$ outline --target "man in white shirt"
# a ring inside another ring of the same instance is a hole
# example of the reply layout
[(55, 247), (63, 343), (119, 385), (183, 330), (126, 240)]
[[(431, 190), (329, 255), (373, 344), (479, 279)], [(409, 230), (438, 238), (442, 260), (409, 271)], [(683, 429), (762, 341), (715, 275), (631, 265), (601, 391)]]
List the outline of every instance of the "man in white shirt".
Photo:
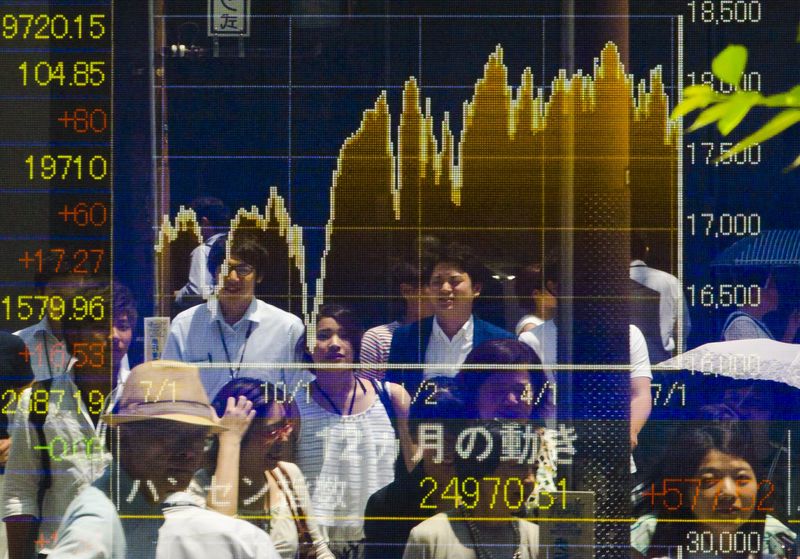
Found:
[(687, 337), (691, 326), (688, 309), (684, 298), (682, 285), (676, 277), (664, 271), (649, 267), (646, 263), (650, 252), (650, 248), (645, 238), (641, 234), (635, 233), (631, 237), (631, 251), (630, 278), (640, 284), (659, 293), (659, 321), (662, 341), (665, 352), (673, 352), (677, 347), (677, 327), (681, 307), (683, 311), (683, 340)]
[[(135, 304), (129, 290), (116, 282), (113, 289), (114, 305), (114, 323), (109, 334), (108, 311), (104, 315), (107, 320), (96, 320), (71, 313), (65, 316), (62, 326), (68, 350), (73, 355), (66, 373), (37, 383), (25, 390), (14, 409), (14, 424), (11, 430), (12, 444), (6, 472), (2, 503), (3, 517), (7, 525), (10, 559), (26, 559), (37, 551), (47, 551), (54, 540), (60, 518), (73, 498), (102, 474), (111, 459), (105, 449), (106, 425), (99, 419), (101, 414), (110, 409), (117, 394), (117, 387), (127, 370), (127, 352), (137, 314)], [(112, 290), (102, 285), (89, 285), (72, 293), (86, 301), (108, 300)]]
[[(249, 235), (237, 233), (233, 240), (230, 257), (222, 268), (227, 274), (218, 297), (214, 297), (205, 304), (193, 307), (181, 313), (173, 320), (163, 357), (169, 359), (195, 364), (201, 368), (201, 379), (211, 400), (228, 381), (238, 377), (250, 377), (277, 384), (282, 383), (293, 394), (299, 385), (309, 380), (307, 373), (284, 365), (298, 362), (299, 345), (304, 333), (304, 324), (297, 316), (255, 299), (255, 287), (264, 278), (268, 257), (265, 248)], [(215, 365), (205, 368), (202, 364)]]
[(44, 316), (39, 322), (13, 333), (24, 340), (27, 350), (27, 359), (30, 363), (36, 381), (55, 377), (67, 372), (71, 358), (64, 341), (61, 318), (74, 310), (73, 298), (75, 290), (80, 289), (86, 280), (85, 274), (73, 274), (66, 272), (66, 266), (58, 253), (51, 252), (42, 259), (41, 272), (34, 275), (34, 289), (37, 296), (47, 298)]
[[(652, 407), (652, 398), (650, 388), (652, 375), (646, 342), (640, 330), (635, 325), (629, 325), (629, 332), (631, 395), (630, 426), (630, 434), (632, 450), (638, 443), (638, 435), (646, 422)], [(520, 335), (519, 340), (530, 346), (538, 355), (543, 365), (557, 364), (557, 343), (558, 337), (557, 328), (554, 320), (549, 320), (537, 327)], [(552, 370), (547, 373), (552, 375)]]
[(230, 221), (229, 211), (222, 201), (215, 197), (204, 196), (193, 200), (190, 206), (195, 212), (200, 228), (203, 242), (192, 251), (190, 258), (190, 267), (188, 281), (181, 289), (176, 292), (176, 303), (184, 308), (201, 302), (200, 297), (205, 297), (209, 295), (214, 285), (214, 271), (208, 269), (208, 256), (214, 243), (226, 235), (226, 229)]

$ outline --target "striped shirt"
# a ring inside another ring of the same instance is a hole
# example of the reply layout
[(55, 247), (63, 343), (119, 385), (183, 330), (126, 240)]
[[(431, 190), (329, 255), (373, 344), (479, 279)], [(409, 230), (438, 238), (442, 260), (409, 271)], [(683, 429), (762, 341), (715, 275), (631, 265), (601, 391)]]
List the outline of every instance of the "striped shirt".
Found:
[(351, 541), (363, 539), (363, 516), (368, 498), (375, 492), (394, 480), (394, 465), (399, 448), (392, 423), (380, 399), (376, 394), (374, 402), (365, 412), (344, 416), (324, 410), (313, 398), (300, 398), (296, 399), (301, 419), (301, 426), (297, 454), (297, 464), (305, 476), (311, 493), (312, 505), (320, 528), (330, 541)]
[[(393, 322), (377, 326), (366, 331), (361, 339), (360, 360), (361, 364), (387, 364), (394, 332), (402, 324), (398, 320)], [(377, 368), (373, 369), (361, 369), (357, 371), (358, 376), (369, 379), (382, 380), (385, 374), (386, 368)]]

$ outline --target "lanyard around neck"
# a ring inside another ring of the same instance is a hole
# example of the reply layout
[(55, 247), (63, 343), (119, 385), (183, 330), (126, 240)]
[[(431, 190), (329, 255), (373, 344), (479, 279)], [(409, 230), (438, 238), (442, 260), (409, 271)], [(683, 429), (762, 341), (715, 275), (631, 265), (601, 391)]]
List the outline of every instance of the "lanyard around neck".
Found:
[(238, 365), (235, 370), (233, 367), (231, 358), (220, 322), (217, 321), (216, 323), (227, 361), (229, 365), (229, 371), (231, 380), (236, 379), (241, 368), (246, 349), (253, 327), (253, 322), (249, 322), (247, 331), (245, 335), (245, 341), (241, 353)]
[[(366, 393), (366, 389), (360, 379), (354, 376), (353, 390), (353, 394), (347, 415), (352, 415), (355, 400), (357, 394), (355, 389), (356, 387), (356, 382), (361, 388), (365, 395)], [(319, 392), (331, 406), (337, 415), (343, 415), (341, 411), (322, 387), (321, 387), (318, 382), (314, 384)]]

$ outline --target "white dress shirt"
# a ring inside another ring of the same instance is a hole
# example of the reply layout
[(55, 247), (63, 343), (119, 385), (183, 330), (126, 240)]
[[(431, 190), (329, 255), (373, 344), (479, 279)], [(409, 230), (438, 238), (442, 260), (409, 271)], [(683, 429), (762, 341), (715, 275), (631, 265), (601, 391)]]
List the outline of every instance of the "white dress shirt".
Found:
[(155, 559), (194, 559), (207, 557), (217, 559), (281, 559), (269, 535), (263, 530), (246, 521), (230, 517), (217, 512), (196, 506), (192, 502), (191, 498), (182, 492), (168, 496), (163, 507), (165, 522), (159, 530)]
[(645, 262), (638, 260), (633, 260), (630, 265), (630, 278), (638, 283), (656, 291), (660, 294), (659, 303), (659, 320), (662, 343), (666, 351), (671, 352), (676, 348), (676, 334), (675, 330), (678, 318), (679, 310), (683, 305), (684, 323), (684, 339), (688, 334), (691, 326), (688, 310), (680, 281), (674, 276), (664, 271), (648, 267)]
[(426, 367), (424, 371), (424, 378), (428, 379), (438, 376), (455, 377), (473, 346), (474, 320), (471, 315), (467, 321), (451, 339), (445, 334), (439, 325), (436, 316), (433, 320), (431, 335), (425, 353), (425, 365), (444, 365), (448, 367)]
[[(248, 377), (274, 383), (284, 382), (291, 395), (299, 386), (313, 377), (301, 369), (286, 368), (282, 365), (299, 362), (295, 351), (304, 333), (304, 323), (296, 316), (254, 298), (244, 315), (236, 324), (230, 325), (224, 320), (217, 299), (213, 299), (202, 305), (198, 305), (178, 314), (172, 322), (166, 346), (162, 358), (191, 363), (200, 367), (201, 380), (211, 401), (223, 386), (233, 378)], [(215, 367), (202, 367), (213, 362)]]
[(207, 297), (210, 293), (215, 283), (213, 275), (208, 269), (208, 258), (214, 243), (227, 233), (223, 232), (209, 237), (204, 243), (196, 247), (192, 252), (190, 256), (190, 269), (188, 281), (176, 294), (176, 303), (181, 303), (184, 297), (191, 296), (200, 296)]
[(61, 375), (68, 371), (70, 367), (71, 357), (64, 342), (55, 337), (48, 318), (44, 317), (40, 322), (13, 333), (24, 341), (28, 349), (31, 367), (36, 381), (43, 380)]
[[(519, 340), (530, 346), (537, 354), (543, 365), (557, 364), (557, 326), (553, 320), (548, 320), (541, 325), (520, 335)], [(629, 325), (629, 341), (631, 368), (631, 378), (642, 377), (652, 378), (652, 374), (646, 342), (642, 333), (635, 325)]]

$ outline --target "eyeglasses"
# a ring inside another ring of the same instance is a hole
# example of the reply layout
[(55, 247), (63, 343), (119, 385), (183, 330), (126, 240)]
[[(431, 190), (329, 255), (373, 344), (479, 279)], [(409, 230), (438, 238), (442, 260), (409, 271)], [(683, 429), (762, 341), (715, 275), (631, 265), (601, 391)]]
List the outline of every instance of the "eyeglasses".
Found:
[(251, 274), (255, 271), (254, 267), (246, 263), (242, 263), (228, 267), (228, 276), (233, 271), (235, 271), (238, 277), (243, 277), (247, 276)]
[(280, 435), (291, 422), (285, 420), (272, 425), (266, 425), (257, 430), (257, 435), (260, 439), (271, 442), (278, 438)]

